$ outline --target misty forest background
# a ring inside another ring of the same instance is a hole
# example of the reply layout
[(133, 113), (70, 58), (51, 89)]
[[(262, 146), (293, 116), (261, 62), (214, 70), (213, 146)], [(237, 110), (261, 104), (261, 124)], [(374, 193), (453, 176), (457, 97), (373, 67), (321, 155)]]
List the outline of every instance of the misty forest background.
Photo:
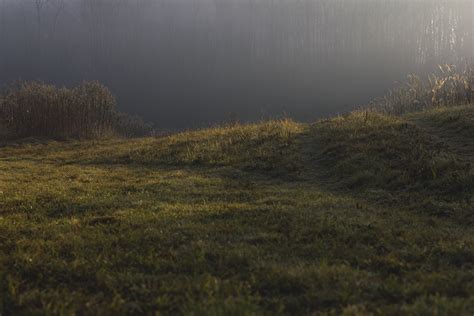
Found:
[(396, 81), (405, 79), (408, 73), (428, 74), (439, 64), (463, 64), (472, 60), (472, 26), (473, 6), (471, 1), (410, 1), (388, 0), (381, 1), (279, 0), (254, 1), (246, 0), (0, 0), (0, 85), (5, 87), (15, 80), (39, 80), (58, 85), (74, 86), (85, 80), (97, 80), (109, 88), (117, 98), (119, 110), (144, 117), (161, 129), (193, 128), (234, 118), (245, 121), (284, 115), (307, 121), (320, 116), (342, 112), (384, 94)]

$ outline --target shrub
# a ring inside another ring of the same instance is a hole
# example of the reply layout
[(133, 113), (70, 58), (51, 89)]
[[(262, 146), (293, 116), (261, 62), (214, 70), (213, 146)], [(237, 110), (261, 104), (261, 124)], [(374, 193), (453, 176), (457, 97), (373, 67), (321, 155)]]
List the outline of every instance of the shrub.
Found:
[(124, 137), (140, 137), (153, 135), (155, 133), (152, 124), (145, 122), (141, 117), (127, 114), (118, 112), (117, 111), (115, 119), (114, 129), (117, 134)]
[(141, 132), (152, 130), (142, 122), (136, 119), (129, 119), (126, 114), (121, 114), (116, 111), (116, 100), (109, 90), (98, 82), (85, 82), (72, 89), (57, 87), (39, 82), (18, 82), (7, 89), (0, 99), (0, 125), (4, 127), (0, 129), (5, 137), (13, 138), (32, 137), (75, 138), (96, 138), (116, 135), (125, 136), (135, 136)]

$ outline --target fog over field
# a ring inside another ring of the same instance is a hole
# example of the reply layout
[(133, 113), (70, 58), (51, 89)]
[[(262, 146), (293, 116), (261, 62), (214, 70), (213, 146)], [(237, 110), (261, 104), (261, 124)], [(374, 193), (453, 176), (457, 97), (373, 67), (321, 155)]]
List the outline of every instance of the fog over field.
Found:
[(462, 64), (473, 59), (473, 0), (467, 0), (219, 0), (0, 0), (0, 84), (4, 86), (17, 79), (31, 80), (37, 79), (50, 83), (69, 86), (85, 80), (98, 80), (108, 86), (116, 96), (121, 110), (142, 116), (147, 120), (155, 122), (159, 129), (177, 129), (204, 126), (233, 118), (248, 121), (285, 115), (307, 122), (321, 116), (341, 112), (385, 93), (395, 81), (404, 79), (408, 73), (431, 73), (438, 63)]

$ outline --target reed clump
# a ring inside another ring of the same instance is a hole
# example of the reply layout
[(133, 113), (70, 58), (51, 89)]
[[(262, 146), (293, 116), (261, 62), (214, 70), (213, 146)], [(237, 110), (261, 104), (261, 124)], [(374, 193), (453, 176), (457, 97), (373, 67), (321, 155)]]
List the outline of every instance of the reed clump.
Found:
[(429, 75), (427, 79), (423, 79), (416, 75), (409, 75), (406, 82), (398, 84), (395, 88), (391, 89), (384, 97), (373, 100), (368, 106), (370, 109), (387, 114), (400, 115), (411, 112), (416, 112), (434, 108), (456, 106), (466, 104), (472, 104), (474, 101), (474, 64), (468, 65), (462, 68), (446, 64), (439, 66), (439, 72), (434, 74)]
[(151, 127), (145, 125), (142, 121), (132, 118), (125, 114), (116, 111), (116, 99), (108, 89), (97, 81), (92, 82), (85, 82), (73, 88), (61, 88), (40, 82), (18, 82), (8, 88), (0, 97), (0, 123), (1, 137), (14, 139), (28, 137), (67, 138), (85, 139), (90, 138), (98, 138), (114, 136), (141, 136), (151, 131)]

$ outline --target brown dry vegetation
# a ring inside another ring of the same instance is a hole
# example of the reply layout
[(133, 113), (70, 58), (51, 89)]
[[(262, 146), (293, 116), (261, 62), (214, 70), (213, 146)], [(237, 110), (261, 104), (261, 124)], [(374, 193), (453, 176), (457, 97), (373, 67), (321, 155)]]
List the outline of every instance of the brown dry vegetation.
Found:
[(433, 73), (425, 80), (414, 74), (408, 76), (407, 81), (399, 84), (383, 97), (375, 100), (370, 103), (368, 107), (373, 110), (379, 111), (390, 114), (399, 115), (409, 112), (421, 111), (438, 107), (446, 107), (472, 103), (474, 99), (474, 65), (470, 64), (461, 69), (453, 65), (439, 65), (439, 73)]
[(71, 89), (58, 87), (38, 82), (18, 82), (6, 90), (0, 97), (0, 128), (3, 138), (15, 139), (29, 137), (41, 137), (61, 139), (68, 138), (82, 139), (87, 138), (99, 138), (115, 136), (143, 136), (150, 133), (151, 128), (139, 119), (117, 112), (115, 98), (106, 87), (97, 82), (85, 82)]

